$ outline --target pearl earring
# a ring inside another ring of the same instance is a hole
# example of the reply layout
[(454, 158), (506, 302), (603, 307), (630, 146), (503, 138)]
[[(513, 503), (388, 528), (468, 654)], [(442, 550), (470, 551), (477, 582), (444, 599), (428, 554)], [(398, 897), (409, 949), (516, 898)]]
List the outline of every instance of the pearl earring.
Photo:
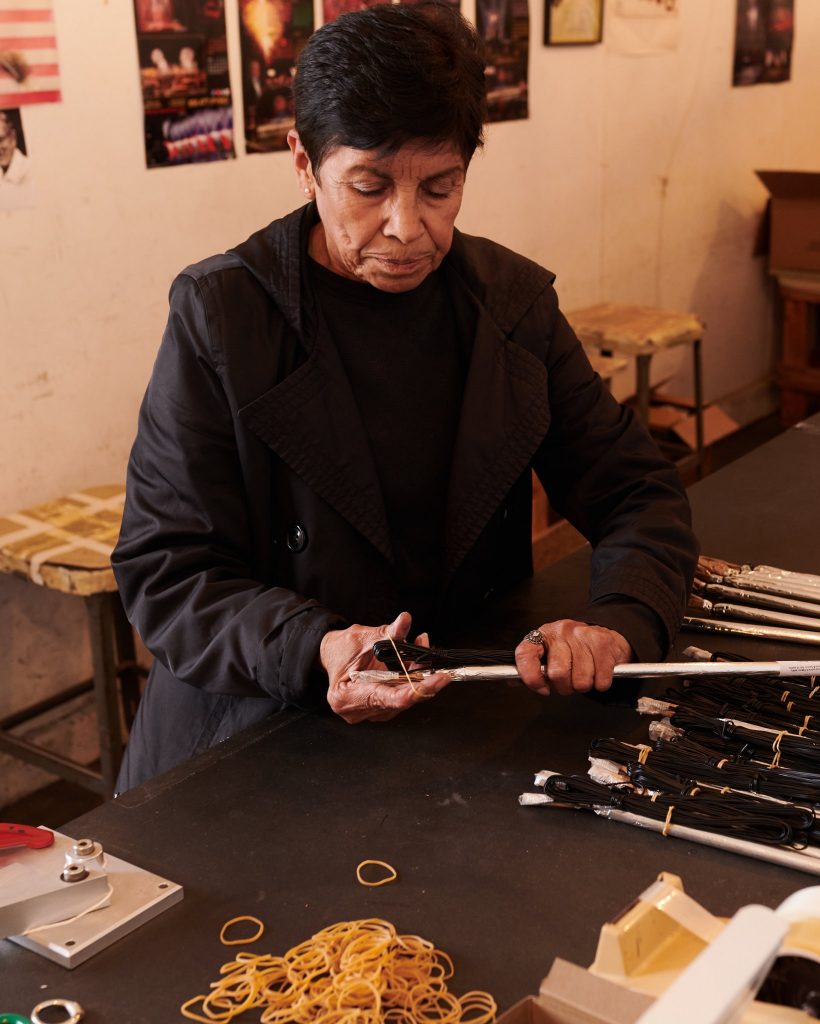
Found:
[(305, 187), (304, 190), (305, 195), (310, 195), (311, 191), (312, 190), (308, 187)]

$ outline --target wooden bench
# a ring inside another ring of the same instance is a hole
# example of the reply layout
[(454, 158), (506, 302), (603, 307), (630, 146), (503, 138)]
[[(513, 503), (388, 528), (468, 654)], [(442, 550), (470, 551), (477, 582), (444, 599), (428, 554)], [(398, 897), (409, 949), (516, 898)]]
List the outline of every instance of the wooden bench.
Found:
[[(92, 677), (0, 719), (0, 747), (2, 751), (105, 796), (112, 795), (124, 748), (123, 734), (133, 720), (140, 693), (140, 678), (145, 672), (136, 662), (133, 632), (122, 608), (109, 559), (120, 530), (125, 489), (118, 485), (105, 485), (76, 492), (24, 511), (0, 516), (0, 572), (11, 574), (38, 586), (76, 596), (84, 601), (88, 625), (93, 671)], [(94, 694), (100, 754), (99, 772), (39, 746), (12, 732), (18, 727), (92, 689)]]

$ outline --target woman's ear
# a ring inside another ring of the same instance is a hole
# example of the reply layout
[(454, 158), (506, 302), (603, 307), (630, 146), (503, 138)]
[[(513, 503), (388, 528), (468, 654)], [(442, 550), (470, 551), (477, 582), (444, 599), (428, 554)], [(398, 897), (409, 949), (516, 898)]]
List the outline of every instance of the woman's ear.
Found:
[(315, 184), (315, 180), (312, 170), (310, 159), (302, 143), (298, 133), (295, 129), (291, 129), (287, 136), (287, 142), (293, 156), (294, 165), (299, 185), (306, 197), (313, 198)]

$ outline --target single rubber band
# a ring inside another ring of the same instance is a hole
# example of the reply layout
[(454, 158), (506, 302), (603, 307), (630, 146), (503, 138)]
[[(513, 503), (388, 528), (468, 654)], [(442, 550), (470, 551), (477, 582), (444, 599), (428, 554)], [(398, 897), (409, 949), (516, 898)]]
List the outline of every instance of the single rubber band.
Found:
[(424, 691), (416, 689), (413, 682), (395, 643), (392, 637), (388, 636), (402, 670), (411, 689), (414, 695), (422, 699), (431, 699), (436, 694), (430, 693), (425, 693)]
[[(391, 882), (397, 879), (398, 875), (396, 870), (392, 865), (380, 860), (373, 860), (369, 859), (361, 862), (356, 869), (356, 876), (359, 883), (364, 886), (371, 887), (377, 887)], [(386, 877), (373, 881), (366, 880), (362, 875), (362, 868), (369, 866), (377, 866), (385, 868), (389, 873)]]
[[(220, 942), (226, 946), (248, 944), (252, 943), (258, 940), (264, 932), (264, 925), (262, 921), (254, 916), (246, 915), (242, 915), (229, 920), (222, 927), (220, 934)], [(257, 932), (251, 936), (234, 939), (226, 939), (225, 936), (227, 930), (232, 926), (241, 922), (249, 922), (254, 923), (257, 927)]]

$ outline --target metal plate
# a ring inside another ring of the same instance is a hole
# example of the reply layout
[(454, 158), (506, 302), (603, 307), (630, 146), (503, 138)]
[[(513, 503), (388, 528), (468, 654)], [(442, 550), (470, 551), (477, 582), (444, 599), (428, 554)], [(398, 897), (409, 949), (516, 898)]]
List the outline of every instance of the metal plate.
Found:
[[(112, 889), (109, 904), (71, 922), (47, 927), (26, 935), (9, 936), (12, 941), (68, 968), (73, 968), (181, 900), (183, 896), (182, 886), (106, 853), (104, 867), (108, 883)], [(45, 850), (26, 851), (43, 859), (38, 866), (38, 872), (58, 877), (65, 861), (65, 855), (73, 848), (74, 840), (55, 831), (55, 845)], [(101, 898), (96, 892), (89, 906)]]

